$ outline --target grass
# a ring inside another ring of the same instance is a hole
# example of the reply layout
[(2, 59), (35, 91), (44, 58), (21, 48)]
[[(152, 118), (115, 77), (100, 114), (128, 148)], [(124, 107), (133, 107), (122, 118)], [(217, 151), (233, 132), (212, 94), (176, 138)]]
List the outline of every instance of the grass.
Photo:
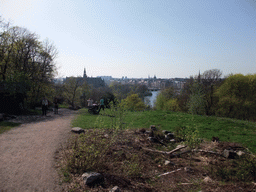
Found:
[(1, 123), (0, 121), (0, 134), (4, 133), (4, 132), (9, 130), (12, 129), (12, 128), (20, 125), (19, 123), (6, 122), (2, 121)]
[(60, 108), (69, 108), (69, 105), (64, 103), (60, 104), (57, 106)]
[[(148, 129), (151, 125), (155, 125), (162, 130), (166, 130), (173, 131), (178, 127), (193, 127), (198, 129), (200, 137), (209, 140), (213, 137), (218, 137), (221, 141), (234, 142), (239, 143), (248, 148), (251, 152), (256, 153), (256, 123), (252, 122), (227, 118), (216, 117), (212, 116), (205, 116), (186, 114), (187, 113), (160, 111), (145, 111), (143, 112), (126, 112), (126, 113), (121, 122), (124, 129), (133, 129), (144, 128)], [(118, 118), (114, 118), (115, 114), (109, 109), (105, 109), (105, 111), (101, 111), (99, 115), (92, 115), (87, 112), (87, 109), (82, 109), (79, 116), (72, 123), (73, 127), (80, 127), (84, 129), (97, 128), (111, 128), (113, 125), (113, 120), (116, 120)]]

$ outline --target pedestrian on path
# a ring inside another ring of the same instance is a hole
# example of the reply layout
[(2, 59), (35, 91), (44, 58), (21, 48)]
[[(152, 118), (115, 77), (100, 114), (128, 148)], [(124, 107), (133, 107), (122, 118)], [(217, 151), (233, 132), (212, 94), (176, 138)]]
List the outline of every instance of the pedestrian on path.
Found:
[(46, 116), (46, 113), (48, 105), (48, 100), (44, 97), (43, 96), (42, 103), (42, 115), (45, 116)]
[(88, 106), (89, 108), (93, 106), (93, 101), (90, 97), (87, 101), (88, 102)]
[(101, 98), (100, 103), (100, 111), (102, 108), (104, 112), (104, 100), (105, 99)]
[(58, 99), (56, 97), (54, 100), (54, 114), (58, 114)]

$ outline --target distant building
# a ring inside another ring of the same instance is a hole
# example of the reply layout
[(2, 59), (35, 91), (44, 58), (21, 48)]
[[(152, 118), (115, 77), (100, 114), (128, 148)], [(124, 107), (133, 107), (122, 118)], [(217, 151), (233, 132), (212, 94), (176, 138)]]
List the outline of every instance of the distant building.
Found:
[[(87, 82), (87, 84), (95, 88), (104, 87), (105, 87), (105, 83), (103, 79), (99, 77), (87, 77), (85, 68), (84, 67), (84, 72), (83, 77), (77, 77), (77, 81), (78, 80), (81, 82)], [(66, 77), (66, 81), (67, 80), (71, 77)]]
[(112, 78), (112, 76), (96, 76), (99, 78), (103, 79), (105, 83), (105, 84), (110, 85)]

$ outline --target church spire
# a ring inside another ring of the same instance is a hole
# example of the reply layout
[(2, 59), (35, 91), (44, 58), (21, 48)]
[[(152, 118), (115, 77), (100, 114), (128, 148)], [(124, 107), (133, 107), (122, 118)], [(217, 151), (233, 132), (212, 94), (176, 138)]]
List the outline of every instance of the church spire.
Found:
[(199, 84), (201, 81), (200, 69), (199, 71), (198, 80)]
[(83, 78), (87, 78), (86, 71), (85, 67), (84, 70)]

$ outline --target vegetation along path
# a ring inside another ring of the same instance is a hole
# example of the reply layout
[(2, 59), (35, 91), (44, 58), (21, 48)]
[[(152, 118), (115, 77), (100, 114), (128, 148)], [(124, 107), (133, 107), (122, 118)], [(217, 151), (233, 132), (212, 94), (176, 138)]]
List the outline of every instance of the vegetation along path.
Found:
[(70, 133), (70, 123), (75, 113), (67, 109), (60, 109), (59, 114), (55, 115), (51, 112), (45, 118), (29, 123), (25, 123), (18, 127), (4, 133), (0, 135), (0, 191), (61, 191), (58, 178), (58, 174), (55, 168), (55, 163), (54, 159), (55, 153), (63, 142), (67, 141)]

